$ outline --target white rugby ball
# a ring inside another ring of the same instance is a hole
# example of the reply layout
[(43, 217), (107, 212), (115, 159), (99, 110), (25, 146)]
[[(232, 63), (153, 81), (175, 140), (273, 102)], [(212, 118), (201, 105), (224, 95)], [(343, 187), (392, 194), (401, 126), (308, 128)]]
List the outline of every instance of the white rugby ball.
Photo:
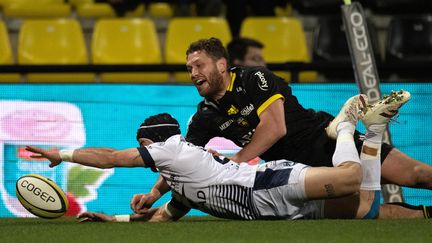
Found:
[(58, 185), (48, 178), (35, 174), (29, 174), (19, 178), (16, 183), (16, 195), (22, 205), (31, 213), (39, 217), (51, 219), (61, 217), (68, 210), (68, 202), (65, 194)]

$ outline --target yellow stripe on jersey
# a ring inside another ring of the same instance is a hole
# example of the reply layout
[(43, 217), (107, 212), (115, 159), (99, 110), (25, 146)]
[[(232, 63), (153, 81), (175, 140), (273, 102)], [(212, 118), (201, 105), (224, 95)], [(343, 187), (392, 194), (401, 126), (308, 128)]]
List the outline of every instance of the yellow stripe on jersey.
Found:
[(280, 94), (276, 94), (272, 96), (263, 103), (257, 110), (257, 114), (259, 117), (261, 113), (271, 104), (278, 99), (280, 99), (280, 97), (283, 101), (284, 99), (284, 97)]
[(231, 81), (230, 85), (229, 85), (227, 90), (230, 91), (232, 91), (234, 85), (234, 81), (236, 77), (236, 73), (232, 72), (230, 72), (231, 80)]

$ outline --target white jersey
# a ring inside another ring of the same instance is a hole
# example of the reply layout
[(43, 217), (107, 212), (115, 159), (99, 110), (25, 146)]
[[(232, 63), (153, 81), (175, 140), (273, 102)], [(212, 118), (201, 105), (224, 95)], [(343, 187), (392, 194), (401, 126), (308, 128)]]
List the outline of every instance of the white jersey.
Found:
[[(277, 213), (268, 212), (268, 201), (261, 205), (262, 193), (257, 193), (257, 191), (288, 184), (288, 180), (291, 169), (274, 171), (269, 174), (266, 165), (272, 165), (272, 168), (292, 166), (293, 162), (277, 161), (260, 165), (249, 165), (245, 163), (238, 164), (223, 157), (215, 157), (204, 149), (187, 142), (179, 135), (174, 135), (164, 142), (156, 143), (138, 149), (147, 167), (155, 167), (160, 172), (171, 188), (176, 199), (180, 201), (185, 206), (198, 209), (217, 217), (237, 219), (254, 219), (268, 216), (285, 217), (295, 211), (291, 206), (291, 210), (277, 209)], [(275, 207), (280, 207), (279, 203), (275, 201)], [(285, 205), (288, 200), (282, 200)], [(283, 212), (283, 215), (278, 215), (278, 212)]]

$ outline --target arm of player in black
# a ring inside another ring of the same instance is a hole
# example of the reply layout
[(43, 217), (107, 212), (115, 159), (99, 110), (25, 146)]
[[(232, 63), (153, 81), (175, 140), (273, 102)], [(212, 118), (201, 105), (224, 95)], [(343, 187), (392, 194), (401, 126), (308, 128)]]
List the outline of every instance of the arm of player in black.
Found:
[(230, 159), (237, 162), (244, 162), (256, 158), (273, 146), (277, 141), (285, 135), (287, 130), (285, 121), (284, 98), (281, 93), (280, 88), (281, 90), (279, 78), (266, 69), (259, 69), (250, 76), (246, 87), (248, 95), (253, 99), (254, 106), (257, 107), (257, 113), (260, 121), (255, 130), (250, 142), (234, 156)]

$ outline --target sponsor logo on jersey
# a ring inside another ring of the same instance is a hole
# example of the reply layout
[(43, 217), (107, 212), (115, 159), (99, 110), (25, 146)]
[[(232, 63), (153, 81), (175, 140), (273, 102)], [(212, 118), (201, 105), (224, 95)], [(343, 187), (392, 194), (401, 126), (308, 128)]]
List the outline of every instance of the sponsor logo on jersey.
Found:
[(258, 81), (258, 86), (261, 90), (266, 91), (267, 91), (269, 87), (268, 88), (268, 83), (264, 76), (264, 74), (260, 71), (259, 71), (254, 74), (254, 75), (258, 76), (260, 81), (259, 83)]
[(229, 127), (234, 121), (235, 120), (231, 119), (225, 122), (221, 125), (219, 127), (220, 130), (222, 131)]
[(227, 112), (228, 115), (233, 115), (238, 113), (240, 111), (233, 105), (231, 105), (231, 106)]
[(249, 125), (248, 121), (241, 117), (237, 120), (237, 122), (238, 124), (243, 127), (248, 127)]
[(250, 144), (250, 142), (255, 131), (255, 129), (251, 130), (253, 131), (250, 131), (246, 134), (245, 134), (238, 140), (242, 145), (243, 146), (247, 145), (249, 142)]
[(242, 116), (248, 116), (254, 109), (254, 108), (253, 104), (251, 104), (242, 109), (242, 111), (240, 112)]

